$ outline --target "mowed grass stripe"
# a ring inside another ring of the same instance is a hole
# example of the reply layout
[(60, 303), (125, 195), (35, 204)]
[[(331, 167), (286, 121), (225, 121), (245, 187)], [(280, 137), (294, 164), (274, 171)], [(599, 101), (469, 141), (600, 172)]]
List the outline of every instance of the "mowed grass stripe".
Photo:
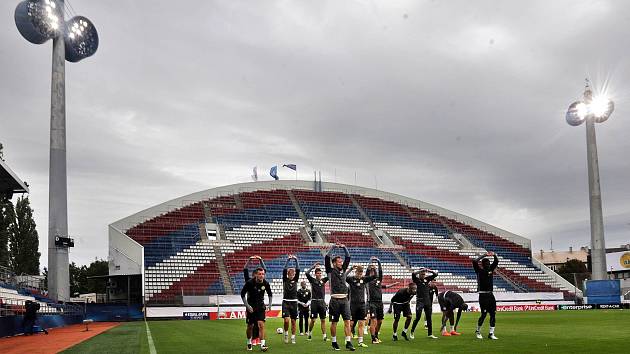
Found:
[(69, 354), (90, 354), (103, 353), (140, 354), (148, 354), (149, 352), (145, 326), (144, 322), (129, 322), (113, 328), (74, 346), (63, 352)]
[[(464, 335), (460, 337), (440, 337), (438, 332), (441, 314), (434, 314), (434, 333), (439, 336), (438, 340), (426, 339), (426, 331), (420, 322), (415, 339), (406, 343), (401, 337), (398, 342), (391, 341), (392, 319), (389, 315), (384, 322), (381, 337), (384, 343), (377, 345), (371, 345), (369, 334), (364, 338), (369, 347), (356, 350), (374, 353), (459, 353), (463, 351), (471, 353), (580, 353), (590, 352), (626, 353), (630, 336), (626, 325), (630, 320), (630, 310), (608, 310), (604, 311), (572, 311), (509, 313), (498, 313), (497, 318), (497, 341), (475, 339), (474, 333), (478, 313), (464, 313), (459, 329)], [(224, 320), (220, 321), (149, 321), (157, 353), (245, 353), (245, 320)], [(147, 338), (140, 333), (136, 335), (117, 333), (113, 329), (72, 348), (77, 353), (119, 352), (124, 353), (147, 353)], [(323, 343), (317, 323), (314, 332), (313, 341), (308, 342), (305, 337), (297, 335), (297, 345), (283, 344), (281, 335), (275, 334), (275, 329), (282, 326), (281, 319), (268, 319), (267, 324), (269, 353), (294, 353), (305, 354), (331, 351), (330, 342)], [(131, 332), (137, 332), (135, 322), (116, 327), (121, 330), (132, 326)], [(486, 336), (488, 331), (488, 319), (481, 332)], [(339, 335), (339, 342), (343, 345), (343, 336)], [(338, 333), (342, 334), (342, 328), (339, 324)], [(260, 351), (257, 346), (253, 351)]]

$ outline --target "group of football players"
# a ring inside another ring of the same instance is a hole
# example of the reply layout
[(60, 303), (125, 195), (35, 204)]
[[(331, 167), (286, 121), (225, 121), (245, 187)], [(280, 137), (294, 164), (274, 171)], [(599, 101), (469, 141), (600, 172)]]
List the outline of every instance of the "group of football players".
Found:
[[(372, 345), (381, 343), (379, 335), (384, 316), (384, 309), (382, 291), (399, 283), (383, 284), (383, 273), (380, 260), (375, 257), (371, 258), (367, 271), (360, 265), (350, 267), (351, 255), (345, 245), (335, 244), (324, 257), (324, 264), (316, 263), (306, 271), (306, 277), (311, 286), (309, 290), (305, 281), (299, 282), (300, 266), (298, 258), (293, 255), (288, 255), (282, 274), (283, 285), (282, 316), (284, 322), (283, 337), (285, 344), (296, 344), (297, 321), (299, 317), (299, 333), (312, 340), (314, 324), (319, 317), (323, 341), (330, 340), (333, 350), (340, 350), (337, 338), (338, 321), (343, 320), (343, 332), (346, 350), (355, 351), (352, 332), (356, 330), (357, 346), (365, 348), (363, 335), (370, 332)], [(461, 334), (457, 329), (462, 312), (467, 310), (468, 306), (460, 295), (452, 291), (439, 292), (433, 281), (438, 275), (438, 270), (422, 268), (413, 272), (409, 284), (396, 292), (391, 299), (388, 313), (394, 314), (393, 331), (393, 340), (398, 341), (398, 325), (402, 315), (405, 321), (401, 335), (405, 340), (414, 339), (416, 327), (424, 313), (428, 339), (437, 339), (432, 330), (432, 313), (433, 299), (436, 294), (442, 313), (441, 336), (456, 336)], [(271, 309), (273, 298), (269, 282), (265, 279), (266, 269), (263, 259), (253, 255), (244, 266), (243, 273), (246, 282), (241, 291), (241, 297), (247, 311), (247, 350), (251, 350), (258, 344), (263, 352), (269, 350), (265, 338), (265, 322), (266, 310)], [(482, 340), (481, 327), (486, 317), (490, 316), (489, 339), (498, 339), (494, 334), (496, 303), (493, 293), (493, 276), (499, 260), (494, 253), (489, 252), (472, 261), (477, 276), (479, 299), (481, 313), (476, 330), (476, 337)], [(411, 300), (416, 297), (415, 318), (412, 325)], [(325, 299), (325, 283), (330, 286), (330, 299), (327, 305)], [(327, 334), (326, 323), (327, 312), (330, 322), (330, 339)], [(257, 265), (250, 276), (251, 261), (257, 261)], [(343, 256), (333, 254), (337, 248), (343, 252)], [(269, 303), (264, 303), (266, 293)]]

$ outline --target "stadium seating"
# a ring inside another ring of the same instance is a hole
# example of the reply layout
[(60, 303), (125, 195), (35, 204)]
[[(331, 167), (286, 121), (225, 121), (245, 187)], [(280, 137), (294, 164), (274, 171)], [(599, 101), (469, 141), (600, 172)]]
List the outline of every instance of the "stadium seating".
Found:
[[(174, 303), (179, 295), (209, 295), (239, 292), (244, 283), (242, 268), (251, 255), (259, 255), (264, 258), (267, 266), (267, 275), (274, 293), (282, 293), (282, 269), (288, 254), (297, 254), (302, 266), (301, 280), (305, 280), (304, 271), (317, 262), (323, 262), (323, 256), (330, 243), (342, 243), (348, 246), (352, 257), (352, 264), (368, 265), (372, 256), (378, 257), (383, 263), (385, 284), (400, 283), (386, 292), (394, 292), (407, 281), (412, 270), (424, 267), (439, 270), (440, 275), (435, 281), (441, 289), (468, 292), (476, 292), (476, 275), (471, 265), (471, 260), (488, 251), (495, 251), (501, 259), (495, 279), (495, 290), (517, 292), (546, 291), (554, 292), (565, 291), (550, 277), (532, 264), (530, 250), (491, 233), (435, 213), (397, 203), (376, 198), (338, 192), (317, 192), (306, 190), (279, 190), (246, 192), (204, 200), (161, 215), (128, 229), (126, 234), (145, 247), (145, 299), (149, 302)], [(200, 224), (212, 222), (220, 225), (220, 241), (209, 241), (200, 236)], [(328, 244), (316, 244), (304, 236), (304, 229), (311, 225), (320, 232)], [(373, 230), (382, 230), (395, 245), (387, 248), (374, 235)], [(453, 235), (455, 233), (466, 238), (475, 248), (464, 248)]]

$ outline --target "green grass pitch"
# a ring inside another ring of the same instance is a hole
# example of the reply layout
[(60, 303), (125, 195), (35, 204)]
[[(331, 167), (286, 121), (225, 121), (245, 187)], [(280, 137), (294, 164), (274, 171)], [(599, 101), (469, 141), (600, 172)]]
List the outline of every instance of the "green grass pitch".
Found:
[[(440, 337), (436, 340), (428, 340), (421, 322), (418, 327), (415, 340), (407, 342), (400, 338), (398, 342), (392, 342), (391, 314), (386, 317), (381, 334), (382, 344), (372, 345), (368, 334), (366, 341), (368, 348), (357, 348), (357, 352), (386, 353), (579, 353), (629, 353), (630, 334), (627, 325), (630, 321), (630, 310), (589, 310), (584, 311), (526, 312), (498, 313), (496, 334), (500, 340), (477, 340), (473, 335), (479, 313), (464, 313), (459, 329), (464, 334), (459, 337)], [(199, 321), (148, 321), (157, 353), (246, 353), (245, 325), (244, 320)], [(65, 351), (64, 353), (149, 353), (145, 322), (133, 322), (123, 324)], [(281, 335), (275, 334), (275, 329), (282, 326), (281, 318), (267, 320), (269, 353), (297, 353), (301, 354), (331, 352), (330, 342), (324, 343), (321, 339), (321, 332), (316, 324), (312, 342), (307, 341), (305, 337), (297, 335), (297, 345), (283, 344)], [(485, 336), (489, 330), (487, 318), (482, 331)], [(442, 314), (436, 314), (433, 321), (439, 321)], [(434, 325), (434, 331), (438, 333), (439, 325)], [(254, 347), (254, 352), (260, 352), (259, 347)], [(338, 333), (342, 333), (342, 328), (339, 324)], [(343, 335), (339, 342), (343, 345)]]

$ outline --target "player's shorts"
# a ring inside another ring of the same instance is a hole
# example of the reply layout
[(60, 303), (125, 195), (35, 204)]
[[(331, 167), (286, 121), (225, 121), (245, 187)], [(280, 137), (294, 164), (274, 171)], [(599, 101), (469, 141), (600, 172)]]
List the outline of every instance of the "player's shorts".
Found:
[(450, 301), (450, 300), (444, 297), (443, 294), (439, 294), (438, 297), (438, 302), (440, 306), (442, 312), (452, 311), (454, 309), (453, 305)]
[(350, 301), (346, 298), (340, 299), (332, 298), (331, 297), (329, 305), (329, 316), (331, 322), (338, 322), (340, 317), (342, 317), (344, 321), (351, 320)]
[(266, 309), (264, 305), (262, 306), (256, 307), (252, 306), (254, 311), (251, 313), (246, 310), (247, 314), (246, 315), (246, 323), (251, 324), (255, 324), (259, 321), (265, 321), (266, 317)]
[(400, 318), (402, 312), (403, 317), (407, 317), (411, 316), (411, 310), (409, 302), (404, 304), (393, 304), (393, 308), (394, 316), (395, 320)]
[(376, 319), (379, 320), (383, 320), (384, 318), (384, 307), (382, 302), (370, 302), (368, 305), (368, 310), (371, 317)]
[(322, 320), (326, 318), (326, 316), (327, 308), (324, 300), (312, 300), (310, 305), (311, 309), (311, 313), (310, 315), (311, 319), (315, 319), (318, 317)]
[(481, 311), (482, 312), (496, 312), (496, 300), (493, 293), (480, 293), (479, 296), (479, 300)]
[(297, 301), (284, 301), (283, 299), (282, 306), (282, 317), (284, 318), (289, 317), (292, 319), (297, 319), (298, 317), (298, 306)]
[(361, 321), (366, 319), (366, 304), (364, 303), (357, 303), (355, 304), (351, 303), (350, 306), (352, 321), (355, 322)]

